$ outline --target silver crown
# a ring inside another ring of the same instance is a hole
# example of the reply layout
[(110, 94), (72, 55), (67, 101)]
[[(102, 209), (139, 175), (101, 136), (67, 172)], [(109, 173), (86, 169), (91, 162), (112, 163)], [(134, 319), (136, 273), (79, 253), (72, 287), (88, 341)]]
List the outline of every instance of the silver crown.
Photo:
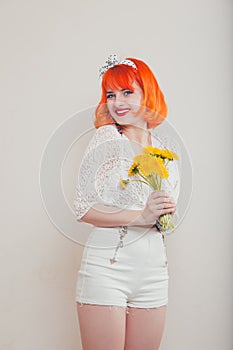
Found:
[(105, 63), (99, 70), (99, 78), (110, 68), (118, 64), (123, 64), (131, 66), (135, 69), (137, 69), (137, 68), (134, 62), (130, 60), (124, 59), (126, 60), (119, 61), (116, 54), (113, 54), (109, 55)]

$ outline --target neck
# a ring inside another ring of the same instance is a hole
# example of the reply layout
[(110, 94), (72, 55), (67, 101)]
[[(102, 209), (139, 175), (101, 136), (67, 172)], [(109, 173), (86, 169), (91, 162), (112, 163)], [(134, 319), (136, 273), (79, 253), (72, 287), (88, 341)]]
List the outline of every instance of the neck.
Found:
[(144, 127), (140, 127), (133, 125), (125, 125), (124, 128), (124, 133), (130, 141), (138, 144), (144, 147), (144, 146), (151, 145), (151, 136), (150, 131), (147, 129), (146, 124)]

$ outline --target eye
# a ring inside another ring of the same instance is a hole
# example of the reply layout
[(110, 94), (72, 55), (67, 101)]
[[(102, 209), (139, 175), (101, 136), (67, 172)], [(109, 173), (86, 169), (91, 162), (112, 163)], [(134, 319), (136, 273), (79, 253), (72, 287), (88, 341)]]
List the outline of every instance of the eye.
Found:
[(129, 90), (125, 90), (124, 93), (125, 96), (129, 95), (133, 93), (133, 91)]
[(109, 99), (113, 98), (114, 96), (114, 94), (112, 93), (107, 93), (106, 98)]

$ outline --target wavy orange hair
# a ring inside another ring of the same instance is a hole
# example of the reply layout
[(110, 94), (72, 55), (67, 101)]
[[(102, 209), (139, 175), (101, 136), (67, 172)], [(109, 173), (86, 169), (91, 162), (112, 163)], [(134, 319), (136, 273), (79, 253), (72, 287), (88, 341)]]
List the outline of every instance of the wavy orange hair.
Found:
[(154, 128), (160, 124), (167, 117), (167, 107), (164, 96), (152, 71), (143, 61), (133, 58), (126, 58), (135, 63), (137, 70), (129, 65), (122, 64), (118, 64), (108, 69), (104, 74), (102, 80), (102, 94), (101, 99), (95, 111), (95, 116), (94, 125), (96, 128), (108, 124), (115, 124), (107, 108), (107, 89), (129, 89), (134, 91), (132, 84), (137, 81), (143, 92), (143, 98), (140, 111), (145, 108), (143, 115), (144, 118), (147, 123), (147, 128)]

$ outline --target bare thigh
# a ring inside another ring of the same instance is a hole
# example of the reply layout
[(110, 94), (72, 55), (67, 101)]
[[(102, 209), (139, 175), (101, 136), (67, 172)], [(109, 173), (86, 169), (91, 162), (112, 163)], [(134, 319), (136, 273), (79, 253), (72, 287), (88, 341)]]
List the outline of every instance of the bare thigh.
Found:
[(77, 308), (80, 332), (83, 350), (124, 350), (125, 335), (126, 315), (126, 309), (121, 307), (113, 306), (108, 306), (85, 304), (81, 304), (77, 301)]
[(156, 308), (144, 309), (128, 307), (129, 312), (126, 316), (126, 327), (125, 346), (124, 350), (158, 350), (162, 338), (165, 322), (166, 317), (167, 305)]

